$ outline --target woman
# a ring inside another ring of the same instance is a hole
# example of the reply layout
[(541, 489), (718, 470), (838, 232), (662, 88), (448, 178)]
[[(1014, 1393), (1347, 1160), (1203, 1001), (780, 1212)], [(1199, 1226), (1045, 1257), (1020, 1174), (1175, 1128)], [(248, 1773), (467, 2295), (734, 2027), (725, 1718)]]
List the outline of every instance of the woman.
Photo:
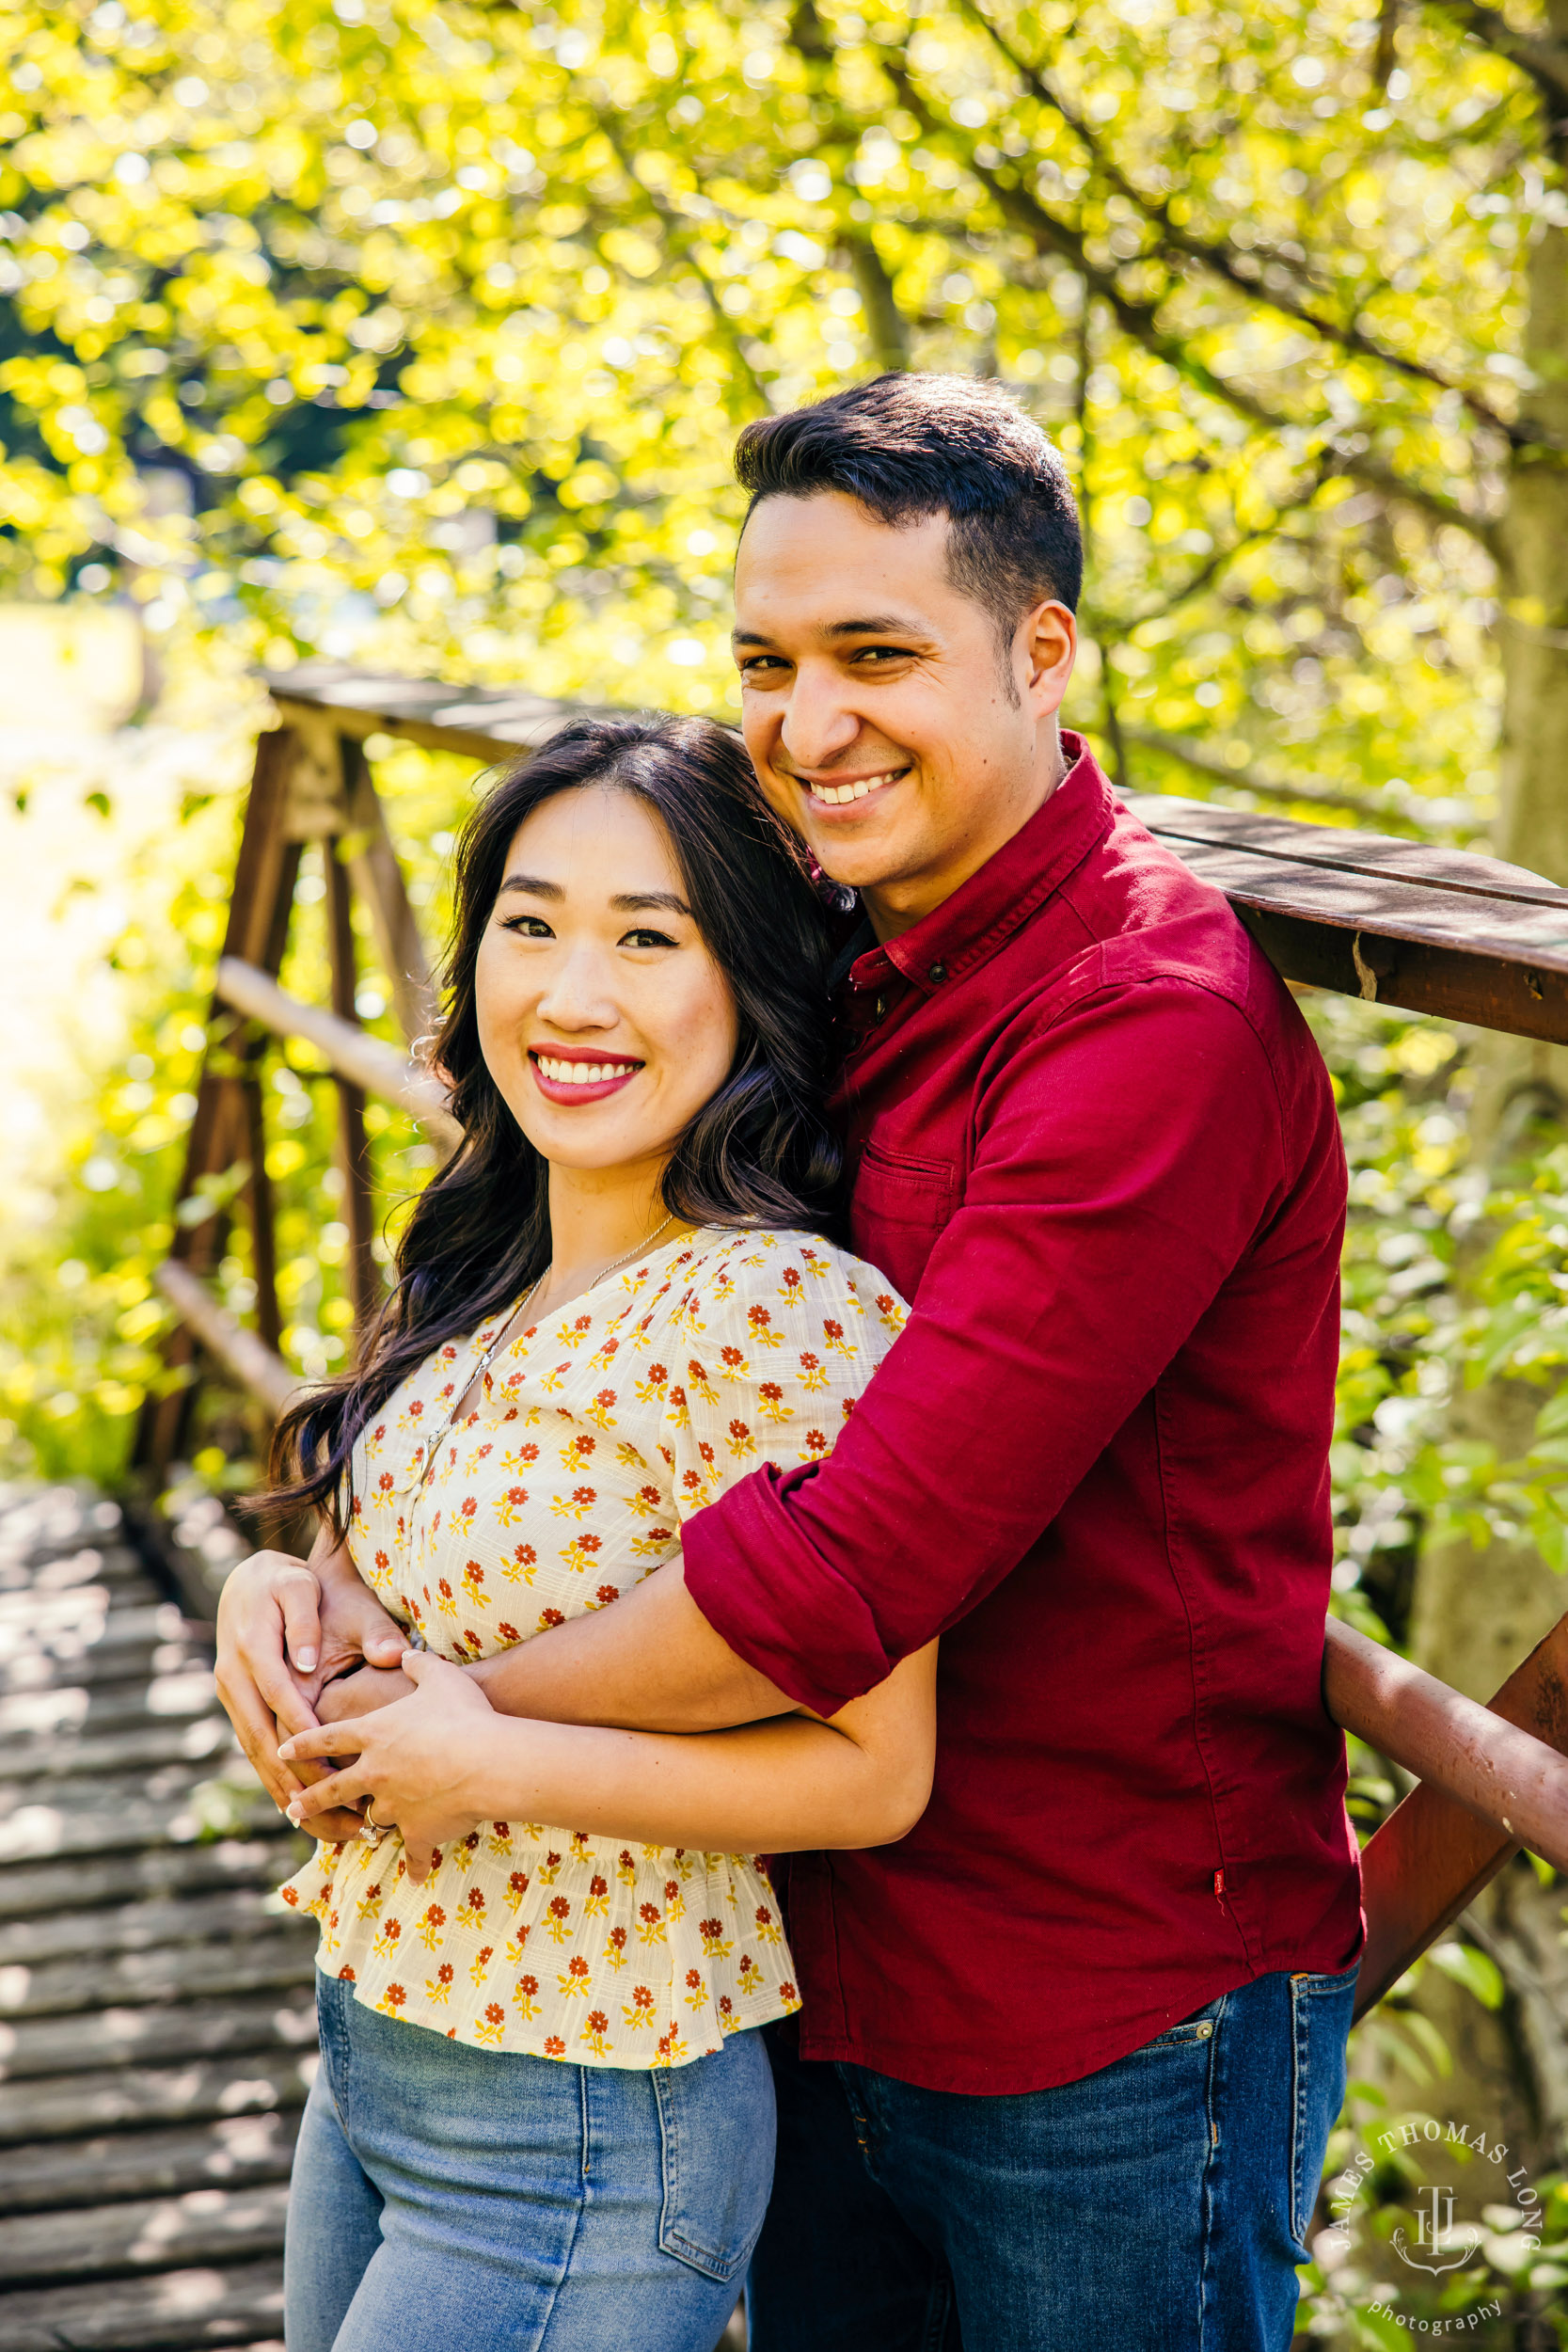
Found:
[[(772, 2166), (771, 2077), (756, 2026), (800, 2005), (761, 1851), (880, 1843), (903, 1835), (926, 1804), (932, 1765), (934, 1656), (925, 1652), (828, 1724), (801, 1716), (690, 1739), (507, 1721), (461, 1669), (579, 1611), (606, 1605), (678, 1549), (681, 1521), (764, 1457), (789, 1468), (822, 1456), (903, 1320), (882, 1279), (827, 1240), (840, 1168), (818, 1103), (828, 1052), (825, 947), (814, 895), (731, 736), (705, 721), (578, 722), (490, 793), (462, 838), (441, 1059), (466, 1141), (409, 1218), (394, 1295), (361, 1368), (284, 1416), (277, 1502), (318, 1508), (321, 1554), (340, 1547), (416, 1642), (403, 1674), (353, 1677), (373, 1710), (294, 1738), (285, 1757), (351, 1760), (294, 1799), (295, 1819), (341, 1832), (346, 1805), (370, 1798), (368, 1833), (319, 1850), (283, 1895), (319, 1916), (323, 2066), (303, 2126), (291, 2197), (286, 2304), (289, 2352), (414, 2352), (524, 2344), (551, 2352), (712, 2352), (761, 2223)], [(396, 1791), (397, 1827), (376, 1816), (376, 1792)]]

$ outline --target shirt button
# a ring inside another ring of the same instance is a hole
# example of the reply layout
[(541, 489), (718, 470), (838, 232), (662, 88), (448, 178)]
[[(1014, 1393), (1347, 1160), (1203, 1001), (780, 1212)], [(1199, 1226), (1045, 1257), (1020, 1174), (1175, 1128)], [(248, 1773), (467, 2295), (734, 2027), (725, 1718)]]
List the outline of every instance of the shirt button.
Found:
[(946, 969), (944, 963), (939, 961), (931, 965), (928, 970), (928, 978), (933, 982), (941, 982), (946, 977)]

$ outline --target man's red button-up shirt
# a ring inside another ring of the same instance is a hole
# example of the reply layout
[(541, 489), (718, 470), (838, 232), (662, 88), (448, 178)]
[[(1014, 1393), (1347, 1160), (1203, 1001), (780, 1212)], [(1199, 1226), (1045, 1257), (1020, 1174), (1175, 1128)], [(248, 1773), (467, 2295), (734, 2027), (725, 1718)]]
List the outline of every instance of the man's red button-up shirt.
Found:
[(835, 1098), (854, 1172), (851, 1243), (913, 1303), (911, 1319), (824, 1465), (755, 1474), (687, 1524), (686, 1582), (726, 1643), (804, 1705), (830, 1714), (940, 1632), (939, 1757), (929, 1810), (897, 1846), (793, 1859), (787, 1902), (803, 1997), (802, 2049), (936, 2089), (1009, 2094), (1083, 2077), (1260, 1972), (1348, 1966), (1362, 1938), (1355, 1846), (1343, 1807), (1344, 1754), (1319, 1692), (1331, 1560), (1328, 1471), (1345, 1171), (1328, 1075), (1289, 992), (1227, 905), (1123, 809), (1090, 756), (1069, 738), (1072, 768), (1046, 806), (933, 915), (852, 964), (845, 1013), (850, 1040)]

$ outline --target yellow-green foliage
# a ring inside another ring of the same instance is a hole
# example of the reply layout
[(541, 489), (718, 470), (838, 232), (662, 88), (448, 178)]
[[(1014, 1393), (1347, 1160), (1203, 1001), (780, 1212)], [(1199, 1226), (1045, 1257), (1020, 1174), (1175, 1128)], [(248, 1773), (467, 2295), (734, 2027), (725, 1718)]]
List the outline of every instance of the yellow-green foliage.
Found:
[[(1538, 102), (1527, 73), (1463, 38), (1443, 9), (1411, 10), (1388, 89), (1371, 87), (1377, 21), (1359, 0), (1227, 9), (1149, 0), (1033, 9), (730, 7), (516, 6), (82, 0), (4, 11), (11, 72), (0, 183), (15, 332), (1, 364), (7, 549), (17, 582), (42, 596), (132, 565), (156, 627), (219, 621), (273, 661), (307, 646), (626, 700), (725, 707), (724, 579), (738, 514), (726, 463), (735, 425), (893, 358), (1002, 372), (1054, 427), (1086, 485), (1095, 559), (1088, 615), (1129, 725), (1196, 734), (1237, 769), (1268, 751), (1290, 774), (1464, 821), (1490, 751), (1489, 567), (1476, 537), (1517, 393), (1521, 245), (1561, 200), (1537, 167)], [(195, 517), (166, 511), (170, 469), (194, 485)], [(1079, 715), (1104, 716), (1093, 648)]]

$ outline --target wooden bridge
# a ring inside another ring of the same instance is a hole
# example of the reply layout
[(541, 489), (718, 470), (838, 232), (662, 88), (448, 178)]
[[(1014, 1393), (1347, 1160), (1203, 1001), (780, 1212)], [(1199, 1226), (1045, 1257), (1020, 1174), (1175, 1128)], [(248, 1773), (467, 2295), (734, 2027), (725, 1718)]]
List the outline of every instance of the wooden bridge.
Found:
[[(288, 1833), (239, 1762), (212, 1691), (209, 1618), (221, 1577), (192, 1565), (171, 1584), (165, 1552), (131, 1541), (118, 1503), (61, 1488), (0, 1496), (0, 1800), (9, 1833), (0, 1864), (0, 2352), (280, 2344), (281, 2211), (293, 2133), (314, 2059), (310, 1931), (278, 1915), (267, 1893), (285, 1874)], [(379, 1297), (366, 1096), (401, 1104), (444, 1150), (456, 1138), (440, 1089), (413, 1051), (432, 1022), (429, 963), (363, 748), (379, 732), (492, 763), (538, 746), (572, 712), (523, 691), (461, 690), (310, 664), (271, 681), (280, 724), (261, 737), (180, 1198), (189, 1208), (158, 1279), (181, 1320), (168, 1346), (169, 1382), (145, 1407), (135, 1455), (143, 1490), (156, 1494), (185, 1439), (196, 1386), (215, 1366), (269, 1417), (297, 1382), (282, 1358), (261, 1066), (272, 1039), (309, 1039), (336, 1075), (353, 1300), (362, 1327)], [(1402, 840), (1154, 795), (1132, 795), (1138, 816), (1230, 901), (1287, 978), (1393, 1006), (1568, 1044), (1568, 892), (1494, 861)], [(1338, 1624), (1327, 1627), (1324, 1697), (1337, 1720), (1418, 1780), (1364, 1851), (1369, 1933), (1359, 2007), (1377, 2000), (1521, 1847), (1568, 1870), (1568, 1617), (1482, 1708)], [(326, 871), (331, 1005), (308, 1005), (279, 986), (301, 853), (319, 841)], [(356, 1011), (355, 894), (366, 906), (405, 1047), (368, 1035)], [(245, 1327), (210, 1289), (236, 1199), (248, 1220), (257, 1303)]]
[(58, 2352), (63, 2348), (281, 2344), (281, 2221), (293, 2134), (314, 2066), (313, 1933), (270, 1902), (294, 1841), (239, 1760), (213, 1689), (210, 1627), (192, 1620), (129, 1534), (118, 1502), (64, 1486), (0, 1492), (0, 2310), (4, 2352)]

